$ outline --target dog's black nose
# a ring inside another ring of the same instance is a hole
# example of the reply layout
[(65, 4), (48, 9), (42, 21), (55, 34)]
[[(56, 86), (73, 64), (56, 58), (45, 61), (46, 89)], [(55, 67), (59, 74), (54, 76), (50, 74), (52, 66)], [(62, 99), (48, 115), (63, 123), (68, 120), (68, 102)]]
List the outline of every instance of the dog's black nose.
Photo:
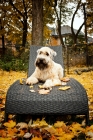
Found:
[(40, 58), (39, 60), (41, 63), (45, 61), (45, 59), (44, 58)]

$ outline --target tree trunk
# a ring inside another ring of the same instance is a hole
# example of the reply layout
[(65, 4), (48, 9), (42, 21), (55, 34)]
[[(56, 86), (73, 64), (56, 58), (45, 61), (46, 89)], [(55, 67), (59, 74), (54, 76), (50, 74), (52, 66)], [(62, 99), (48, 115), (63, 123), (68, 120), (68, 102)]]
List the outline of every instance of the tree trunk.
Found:
[[(23, 6), (24, 6), (24, 14), (22, 14), (22, 12), (15, 6), (15, 4), (13, 3), (13, 0), (9, 0), (9, 4), (13, 7), (14, 10), (16, 10), (18, 12), (19, 16), (17, 16), (18, 17), (18, 19), (21, 19), (21, 17), (23, 17), (23, 21), (22, 24), (23, 24), (22, 47), (25, 47), (26, 44), (26, 41), (27, 41), (27, 19), (28, 19), (28, 16), (27, 16), (27, 8), (26, 8), (25, 1), (24, 0), (22, 1), (23, 2)], [(22, 16), (20, 17), (20, 16)]]
[(32, 45), (37, 45), (38, 46), (43, 45), (43, 0), (32, 0)]
[(78, 10), (79, 10), (79, 9), (81, 5), (81, 0), (78, 2), (78, 4), (74, 13), (73, 14), (72, 20), (71, 23), (71, 29), (73, 41), (74, 44), (77, 44), (77, 41), (78, 35), (80, 32), (84, 24), (84, 21), (77, 31), (77, 33), (74, 32), (74, 30), (73, 26), (74, 20)]
[(64, 46), (63, 38), (61, 34), (61, 22), (62, 21), (58, 20), (58, 32), (61, 44), (62, 45)]
[[(5, 53), (5, 43), (4, 34), (2, 34), (2, 45), (3, 57)], [(1, 32), (4, 28), (1, 24)], [(0, 23), (1, 23), (1, 22), (0, 21)]]
[(26, 46), (27, 36), (27, 19), (24, 19), (23, 23), (24, 21), (23, 26), (23, 30), (22, 43), (22, 47), (25, 47)]
[(88, 43), (87, 38), (87, 21), (86, 8), (85, 10), (86, 3), (83, 3), (84, 16), (85, 26), (85, 35), (86, 47), (86, 65), (89, 66), (88, 53), (88, 48), (87, 41)]
[(5, 54), (5, 46), (4, 35), (2, 35), (2, 43), (3, 55)]

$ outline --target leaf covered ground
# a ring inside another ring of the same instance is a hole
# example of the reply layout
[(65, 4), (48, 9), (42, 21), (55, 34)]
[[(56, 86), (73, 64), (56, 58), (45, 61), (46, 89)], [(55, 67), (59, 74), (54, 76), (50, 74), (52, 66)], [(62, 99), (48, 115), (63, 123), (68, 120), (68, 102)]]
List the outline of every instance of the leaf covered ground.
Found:
[(78, 75), (75, 73), (73, 69), (71, 69), (69, 75), (66, 76), (71, 77), (72, 77), (78, 80), (85, 88), (86, 89), (89, 101), (90, 119), (90, 124), (89, 126), (85, 126), (85, 121), (83, 117), (84, 116), (77, 116), (78, 119), (74, 119), (69, 116), (67, 116), (67, 120), (64, 120), (66, 119), (60, 117), (60, 116), (53, 121), (49, 120), (49, 118), (47, 122), (46, 118), (38, 118), (32, 119), (31, 117), (27, 117), (25, 121), (21, 120), (18, 122), (16, 120), (14, 115), (9, 115), (9, 117), (8, 122), (4, 122), (4, 116), (5, 100), (6, 94), (8, 89), (13, 82), (21, 78), (25, 78), (27, 77), (27, 73), (23, 72), (18, 72), (12, 71), (8, 72), (0, 70), (0, 140), (20, 140), (18, 139), (25, 140), (27, 139), (32, 140), (75, 140), (93, 140), (93, 71), (87, 72), (83, 72), (82, 74)]

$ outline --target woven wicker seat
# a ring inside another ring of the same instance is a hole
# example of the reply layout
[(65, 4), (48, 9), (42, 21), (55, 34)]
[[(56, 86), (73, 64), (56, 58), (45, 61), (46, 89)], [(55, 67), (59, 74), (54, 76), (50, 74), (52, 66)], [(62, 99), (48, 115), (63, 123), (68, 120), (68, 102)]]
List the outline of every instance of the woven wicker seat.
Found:
[[(34, 93), (30, 92), (30, 86), (29, 86), (25, 84), (21, 85), (19, 81), (20, 80), (18, 80), (10, 86), (10, 87), (7, 93), (5, 107), (5, 118), (7, 121), (8, 114), (20, 114), (43, 115), (70, 115), (68, 114), (75, 115), (85, 115), (86, 117), (86, 121), (88, 124), (89, 118), (88, 100), (86, 92), (82, 85), (77, 81), (75, 79), (71, 78), (70, 81), (67, 82), (67, 85), (71, 87), (70, 89), (64, 91), (57, 89), (59, 88), (58, 86), (54, 87), (53, 88), (49, 94), (42, 95), (37, 92)], [(32, 46), (30, 50), (30, 56), (29, 65), (28, 76), (30, 76), (34, 70), (35, 69), (34, 64), (35, 59), (36, 55), (36, 50), (41, 47)], [(55, 57), (55, 61), (60, 64), (63, 65), (62, 56), (62, 50), (61, 46), (57, 46), (59, 47), (51, 47), (57, 52), (57, 56)], [(34, 85), (34, 90), (37, 91), (38, 91), (38, 84)]]

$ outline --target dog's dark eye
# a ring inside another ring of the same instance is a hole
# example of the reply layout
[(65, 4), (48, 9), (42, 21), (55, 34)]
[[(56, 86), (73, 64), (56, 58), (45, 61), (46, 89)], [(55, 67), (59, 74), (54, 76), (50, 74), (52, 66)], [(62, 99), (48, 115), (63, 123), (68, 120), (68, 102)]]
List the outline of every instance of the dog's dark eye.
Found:
[(46, 55), (49, 56), (49, 54), (50, 53), (46, 52)]
[(42, 52), (41, 50), (39, 54), (42, 54)]

